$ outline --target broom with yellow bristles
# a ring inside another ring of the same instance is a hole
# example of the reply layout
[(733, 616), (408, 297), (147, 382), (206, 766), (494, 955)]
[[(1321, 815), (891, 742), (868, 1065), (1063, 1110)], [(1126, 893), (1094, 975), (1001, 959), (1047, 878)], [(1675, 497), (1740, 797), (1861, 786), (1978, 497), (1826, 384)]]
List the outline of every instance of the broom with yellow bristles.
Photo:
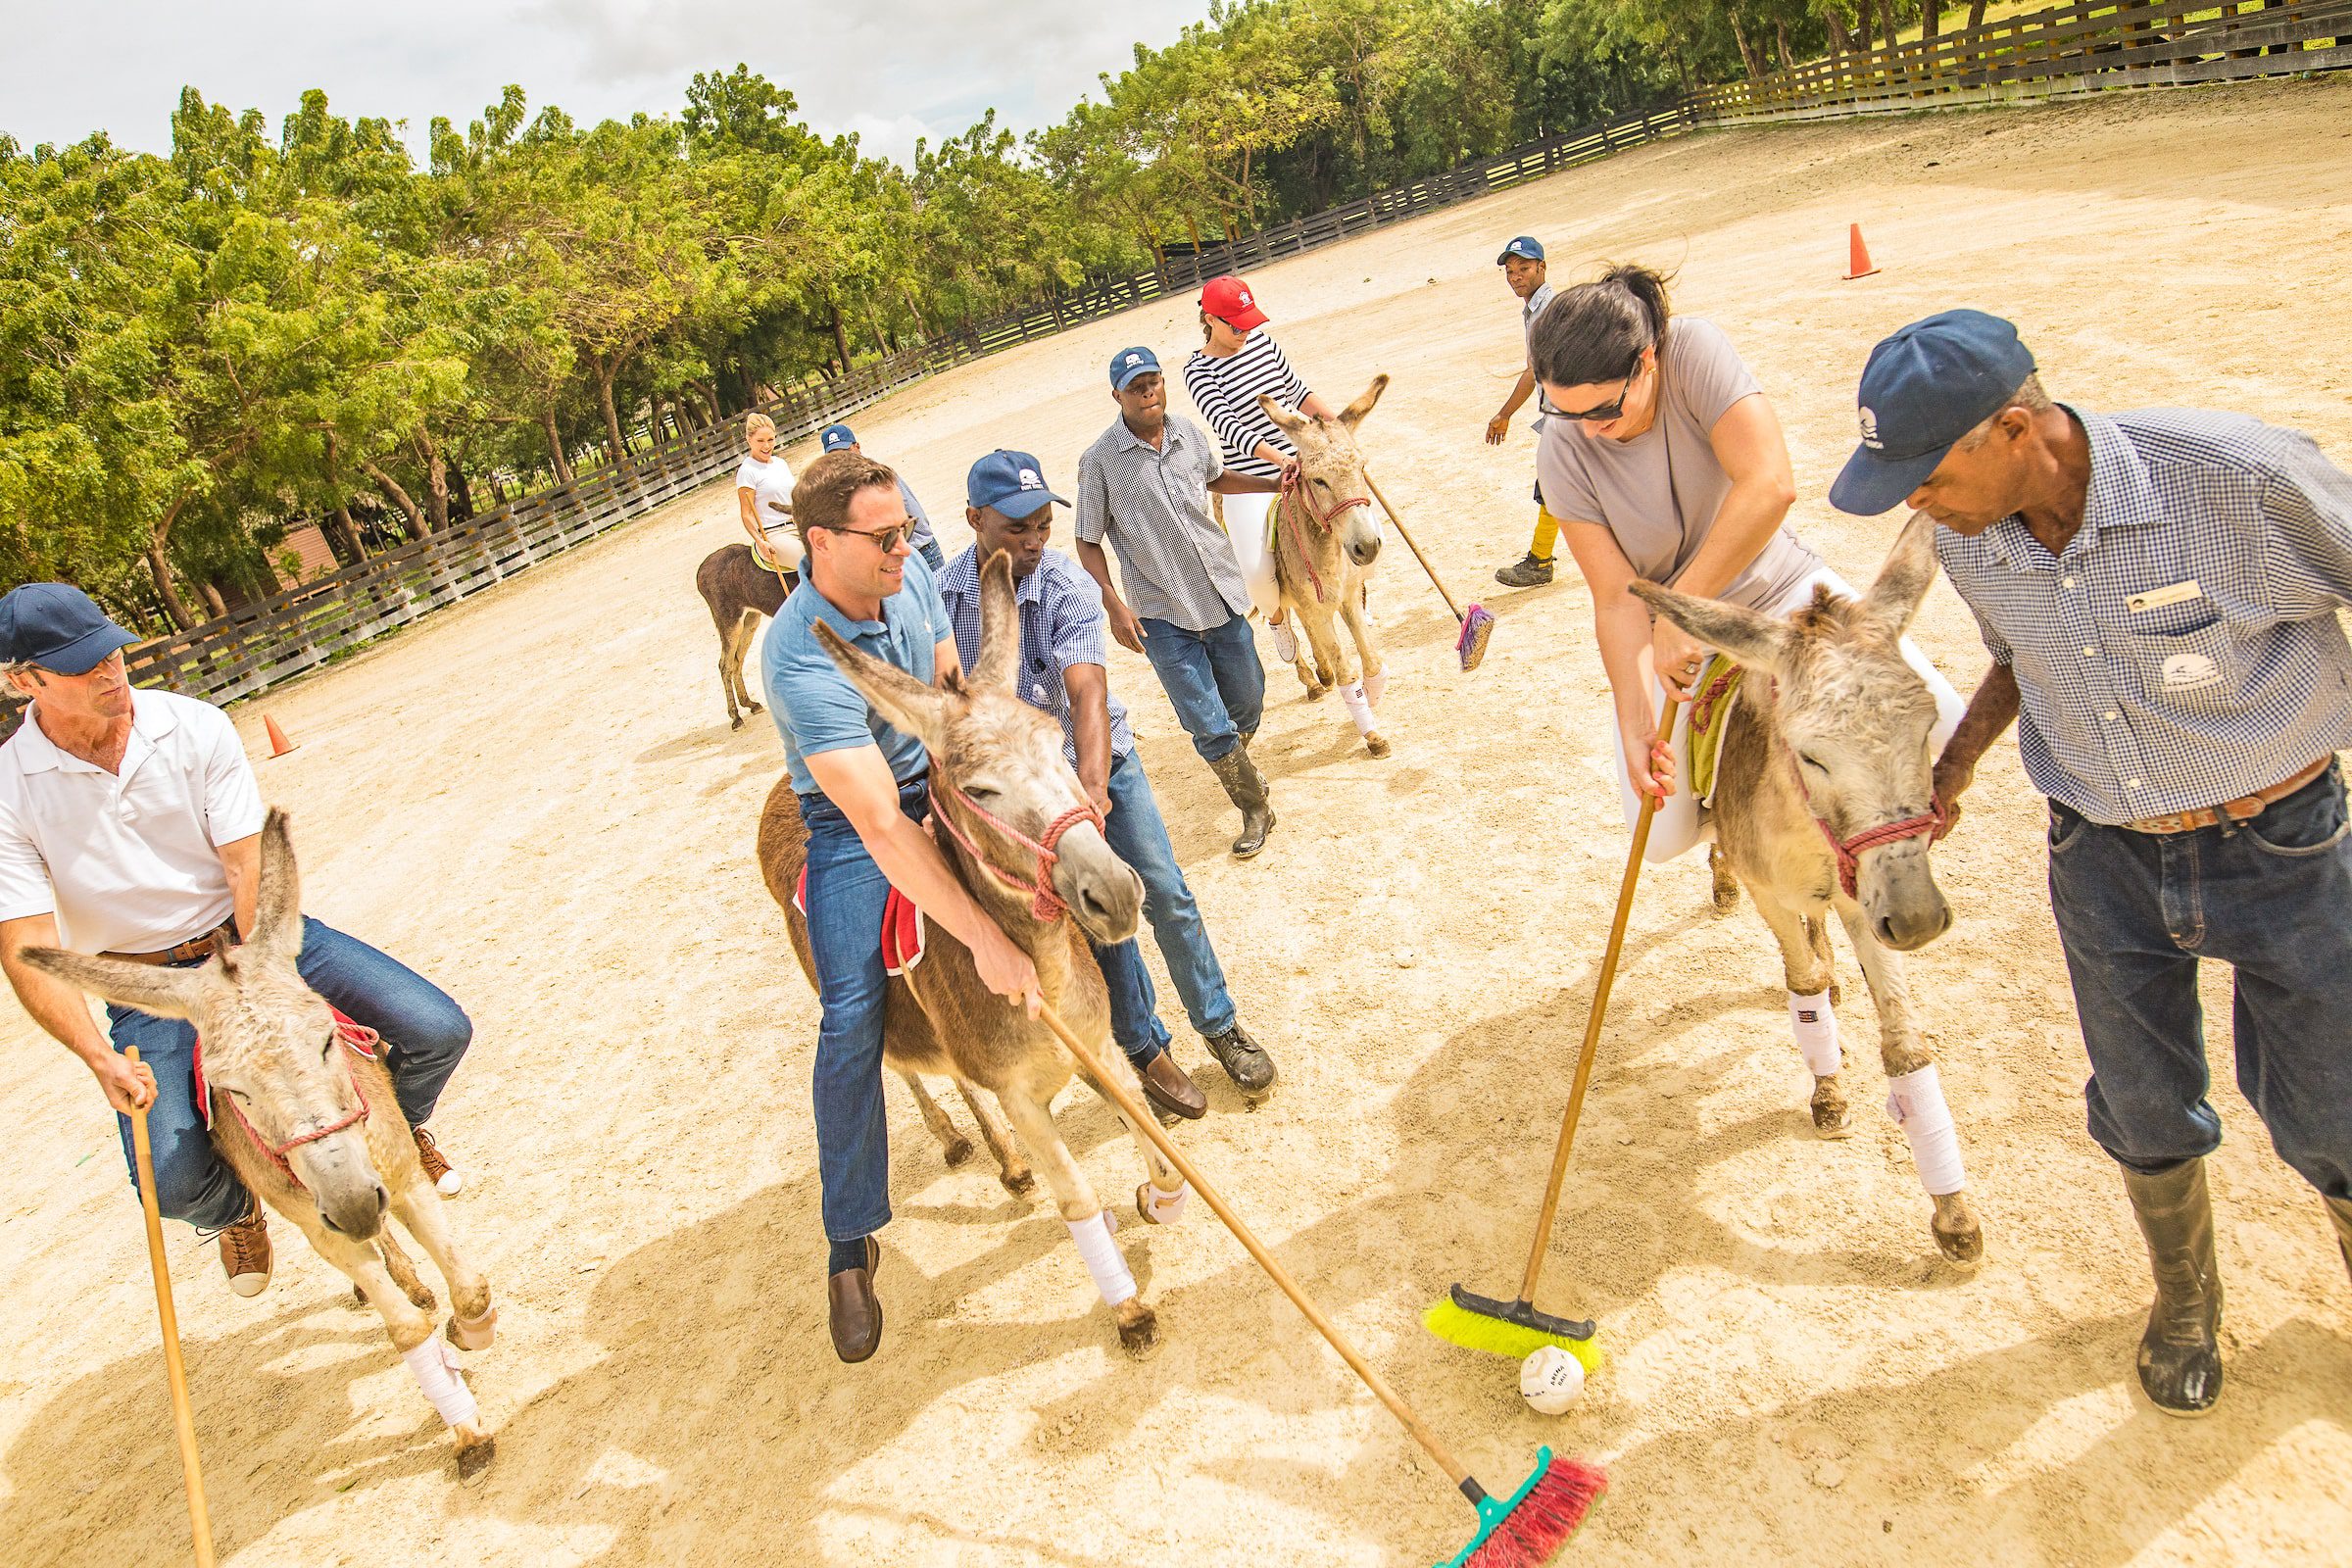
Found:
[[(1468, 1292), (1458, 1283), (1423, 1315), (1424, 1326), (1439, 1337), (1461, 1347), (1521, 1359), (1544, 1346), (1558, 1346), (1591, 1369), (1601, 1360), (1594, 1322), (1562, 1318), (1540, 1312), (1533, 1303), (1544, 1266), (1616, 969), (1620, 958), (1638, 878), (1660, 796), (1643, 793), (1545, 1191), (1517, 1298), (1508, 1303)], [(1665, 701), (1657, 731), (1671, 738), (1680, 702), (1670, 695)]]

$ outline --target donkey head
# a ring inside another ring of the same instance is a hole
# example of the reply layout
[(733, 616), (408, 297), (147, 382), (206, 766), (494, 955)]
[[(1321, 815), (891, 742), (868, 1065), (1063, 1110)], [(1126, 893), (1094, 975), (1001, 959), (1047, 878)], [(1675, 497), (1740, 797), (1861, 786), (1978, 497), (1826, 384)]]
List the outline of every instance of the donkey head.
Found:
[[(1935, 575), (1933, 521), (1924, 514), (1912, 515), (1870, 589), (1856, 602), (1818, 589), (1813, 603), (1787, 619), (1637, 582), (1632, 591), (1685, 631), (1778, 683), (1771, 710), (1812, 813), (1842, 841), (1875, 827), (1919, 816), (1933, 809), (1931, 736), (1938, 711), (1927, 684), (1905, 660), (1898, 644)], [(1858, 898), (1879, 941), (1898, 951), (1920, 948), (1949, 929), (1951, 910), (1934, 880), (1927, 835), (1862, 850), (1856, 875)]]
[(1382, 530), (1370, 505), (1351, 506), (1334, 515), (1334, 510), (1347, 501), (1369, 501), (1371, 494), (1362, 454), (1354, 438), (1355, 428), (1378, 402), (1390, 379), (1384, 372), (1375, 377), (1364, 392), (1335, 418), (1317, 419), (1277, 404), (1271, 397), (1260, 393), (1258, 403), (1267, 416), (1284, 431), (1298, 454), (1304, 494), (1315, 515), (1329, 517), (1341, 548), (1357, 566), (1371, 566), (1382, 546)]
[[(922, 742), (930, 754), (942, 808), (998, 869), (1026, 879), (1035, 875), (1036, 852), (1002, 830), (1007, 827), (1035, 844), (1057, 818), (1089, 802), (1063, 752), (1059, 724), (1017, 695), (1021, 635), (1008, 557), (999, 553), (981, 571), (982, 641), (975, 668), (934, 688), (848, 644), (820, 620), (813, 629), (829, 656), (886, 722)], [(1128, 940), (1136, 931), (1144, 894), (1139, 876), (1111, 851), (1096, 823), (1083, 819), (1068, 827), (1055, 844), (1050, 885), (1089, 936), (1106, 945)], [(959, 796), (980, 808), (994, 823), (970, 809)]]
[(199, 967), (168, 968), (49, 949), (26, 950), (26, 962), (92, 995), (151, 1014), (187, 1019), (202, 1040), (204, 1072), (211, 1090), (227, 1094), (255, 1134), (274, 1150), (288, 1145), (284, 1159), (311, 1194), (326, 1226), (361, 1241), (374, 1237), (389, 1198), (368, 1154), (363, 1120), (309, 1142), (294, 1141), (352, 1118), (362, 1107), (327, 1003), (302, 981), (295, 966), (302, 941), (299, 878), (283, 809), (270, 809), (262, 834), (256, 927), (243, 945), (221, 951)]

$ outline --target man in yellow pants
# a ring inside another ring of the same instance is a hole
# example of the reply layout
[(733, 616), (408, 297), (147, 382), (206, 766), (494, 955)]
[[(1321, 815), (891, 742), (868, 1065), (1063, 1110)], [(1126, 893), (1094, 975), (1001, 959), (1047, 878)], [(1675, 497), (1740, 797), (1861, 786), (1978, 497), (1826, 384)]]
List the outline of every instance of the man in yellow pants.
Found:
[[(1553, 290), (1547, 282), (1544, 248), (1534, 237), (1523, 235), (1512, 239), (1496, 260), (1512, 292), (1520, 301), (1523, 336), (1553, 298)], [(1534, 494), (1540, 512), (1529, 553), (1520, 561), (1497, 570), (1494, 577), (1499, 584), (1514, 587), (1547, 585), (1553, 578), (1553, 560), (1560, 523), (1544, 507), (1539, 483)], [(1498, 413), (1488, 421), (1485, 437), (1489, 445), (1500, 445), (1507, 435), (1510, 419), (1537, 389), (1531, 361), (1525, 368)], [(1550, 412), (1547, 399), (1539, 399), (1539, 415), (1530, 427), (1540, 434)]]

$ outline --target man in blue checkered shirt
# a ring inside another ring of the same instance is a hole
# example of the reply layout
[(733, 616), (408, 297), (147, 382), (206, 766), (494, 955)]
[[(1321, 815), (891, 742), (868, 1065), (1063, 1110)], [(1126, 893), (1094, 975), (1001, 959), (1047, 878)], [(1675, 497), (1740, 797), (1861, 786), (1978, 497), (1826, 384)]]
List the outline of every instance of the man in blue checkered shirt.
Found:
[(2352, 741), (2352, 656), (2337, 612), (2352, 602), (2352, 480), (2301, 434), (2239, 416), (2166, 409), (2102, 416), (2051, 402), (2010, 322), (1959, 310), (1907, 326), (1875, 348), (1860, 383), (1861, 444), (1830, 494), (1841, 511), (1872, 515), (1904, 501), (1936, 518), (1940, 562), (1975, 614), (1995, 662), (1935, 770), (1947, 804), (1969, 785), (1977, 760), (2014, 718), (2027, 774), (2049, 799), (2049, 890), (2093, 1073), (2086, 1087), (2090, 1135), (2117, 1160), (2150, 1254), (2158, 1293), (2136, 1359), (2142, 1389), (2167, 1414), (2201, 1415), (2219, 1397), (2221, 1288), (2202, 1158), (2218, 1146), (2197, 986), (2201, 958), (2232, 965), (2237, 1080), (2283, 1158), (2321, 1192), (2352, 1269), (2352, 846), (2336, 751)]
[[(1011, 557), (1022, 644), (1016, 680), (1019, 697), (1059, 720), (1066, 753), (1095, 805), (1105, 813), (1104, 838), (1144, 881), (1145, 914), (1192, 1024), (1240, 1090), (1254, 1098), (1267, 1092), (1276, 1073), (1269, 1055), (1242, 1026), (1193, 895), (1182, 874), (1128, 725), (1126, 710), (1107, 690), (1108, 619), (1097, 582), (1068, 556), (1047, 548), (1055, 501), (1034, 456), (1000, 450), (974, 464), (967, 478), (967, 516), (977, 543), (948, 564), (939, 583), (966, 667), (977, 666), (981, 629), (979, 566), (1000, 550)], [(1172, 1056), (1168, 1032), (1157, 1016), (1154, 989), (1136, 941), (1093, 948), (1107, 984), (1114, 1038), (1137, 1067), (1148, 1096), (1159, 1109), (1191, 1119), (1203, 1115), (1207, 1102)]]

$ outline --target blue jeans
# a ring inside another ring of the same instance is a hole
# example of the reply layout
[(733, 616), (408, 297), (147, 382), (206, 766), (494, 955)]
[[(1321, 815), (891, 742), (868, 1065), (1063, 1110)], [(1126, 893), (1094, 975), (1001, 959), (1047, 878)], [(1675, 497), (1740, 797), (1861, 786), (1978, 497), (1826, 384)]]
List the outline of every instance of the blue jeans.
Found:
[(1208, 631), (1194, 632), (1157, 619), (1144, 618), (1145, 651), (1183, 726), (1202, 759), (1212, 763), (1233, 752), (1243, 735), (1256, 732), (1261, 720), (1264, 697), (1264, 674), (1249, 620), (1238, 614)]
[[(473, 1028), (466, 1013), (441, 990), (390, 956), (307, 915), (297, 971), (308, 985), (343, 1013), (379, 1034), (401, 1111), (413, 1127), (427, 1121), (447, 1081), (468, 1048)], [(241, 1221), (252, 1209), (252, 1195), (214, 1150), (195, 1092), (192, 1059), (197, 1037), (193, 1024), (113, 1004), (106, 1009), (115, 1050), (136, 1045), (155, 1077), (157, 1094), (148, 1115), (160, 1212), (202, 1228), (217, 1229)], [(136, 1172), (130, 1118), (118, 1115), (121, 1137), (135, 1188)]]
[(2049, 885), (2093, 1073), (2086, 1090), (2089, 1132), (2122, 1165), (2152, 1175), (2218, 1148), (2221, 1126), (2211, 1103), (2197, 980), (2199, 960), (2209, 957), (2234, 966), (2233, 1029), (2238, 1083), (2283, 1159), (2328, 1198), (2352, 1198), (2352, 851), (2341, 773), (2334, 768), (2243, 825), (2158, 837), (2089, 822), (2062, 805), (2051, 803)]
[(917, 548), (919, 554), (923, 557), (935, 577), (945, 571), (946, 560), (943, 550), (934, 539), (926, 539)]
[[(1207, 1037), (1234, 1027), (1236, 1010), (1192, 893), (1183, 876), (1140, 758), (1132, 752), (1114, 759), (1107, 784), (1112, 807), (1103, 834), (1113, 852), (1141, 876), (1145, 890), (1144, 911), (1195, 1031)], [(1154, 989), (1135, 939), (1110, 947), (1093, 945), (1108, 988), (1114, 1040), (1139, 1068), (1167, 1048), (1171, 1038), (1157, 1016)]]
[[(890, 884), (845, 814), (820, 792), (798, 797), (808, 836), (806, 898), (808, 933), (822, 1014), (814, 1058), (812, 1093), (824, 1232), (830, 1242), (849, 1242), (873, 1234), (890, 1221), (887, 1128), (881, 1072), (887, 974), (879, 941)], [(900, 784), (899, 807), (910, 819), (921, 820), (926, 809), (925, 778)]]

